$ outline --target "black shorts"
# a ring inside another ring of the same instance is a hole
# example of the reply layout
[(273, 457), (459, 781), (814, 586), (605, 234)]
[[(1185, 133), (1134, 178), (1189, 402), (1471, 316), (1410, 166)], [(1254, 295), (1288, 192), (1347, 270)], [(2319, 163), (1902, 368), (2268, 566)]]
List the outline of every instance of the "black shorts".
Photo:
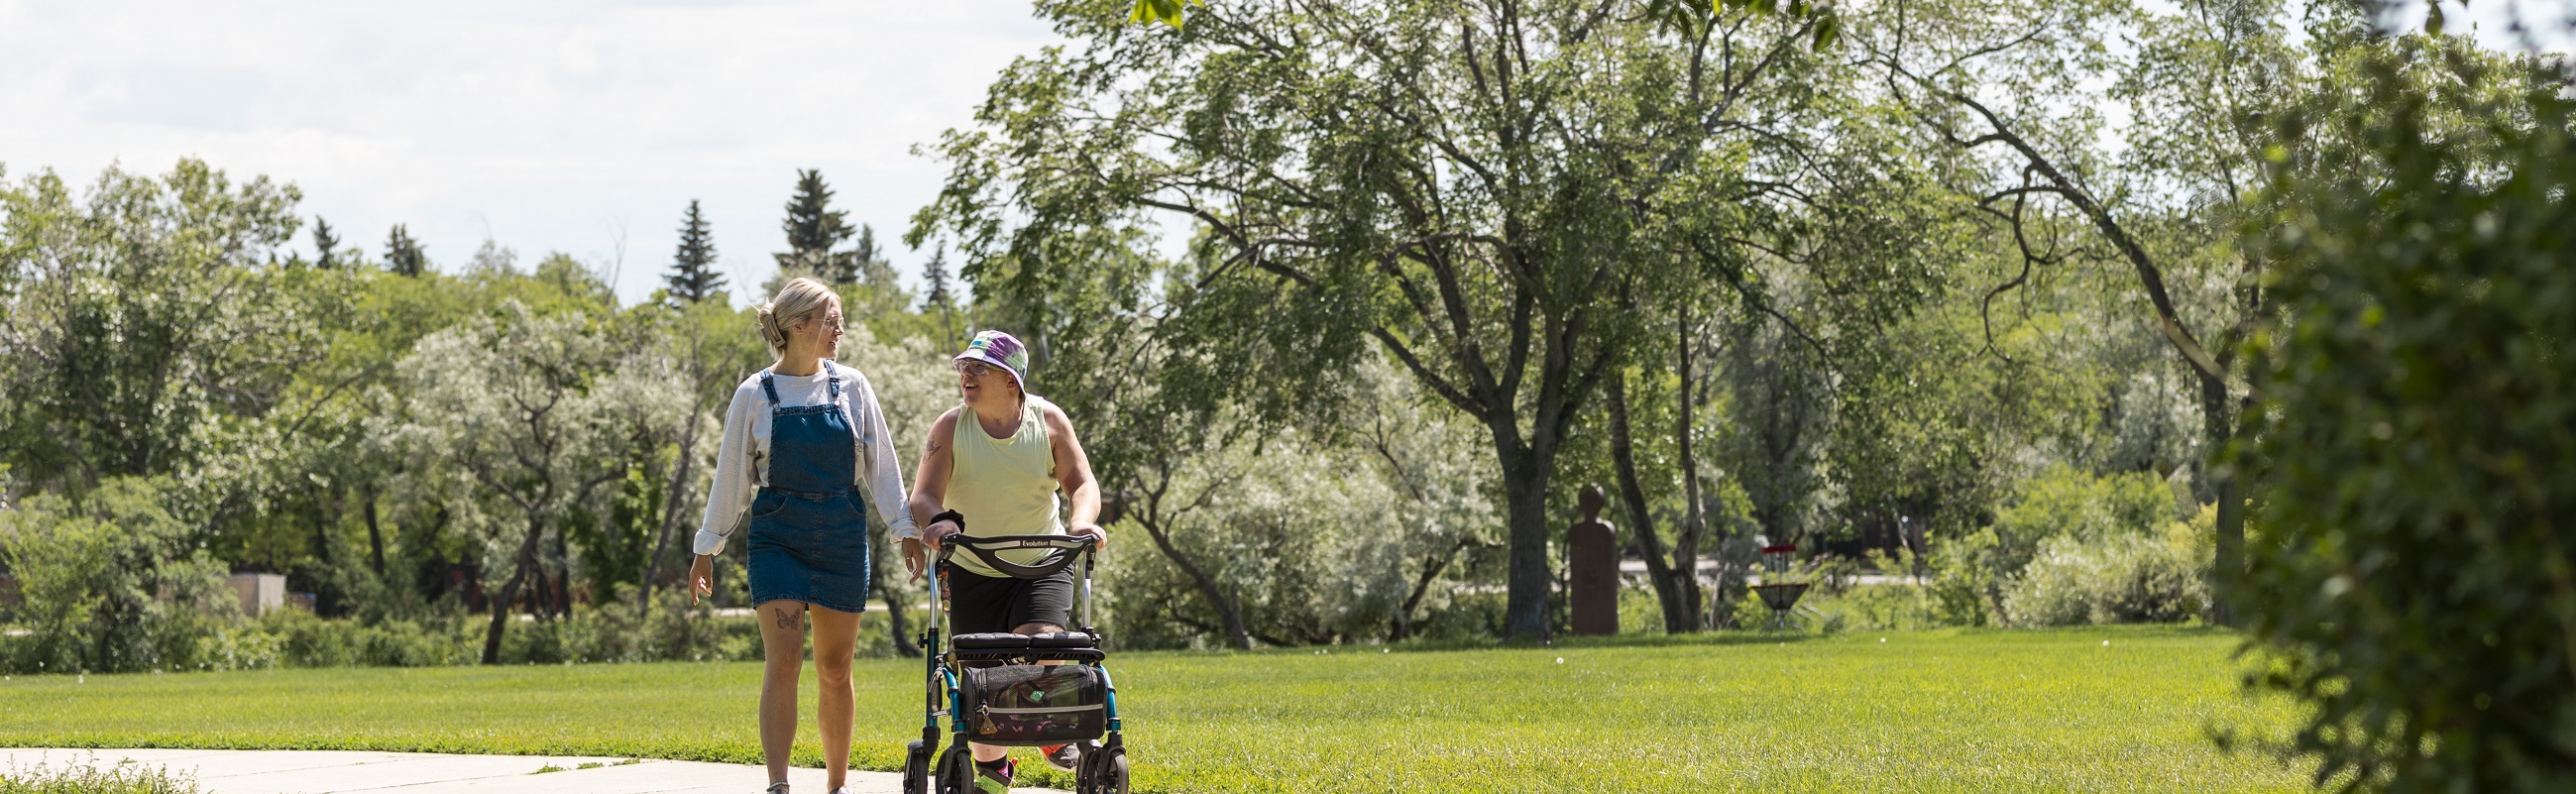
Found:
[(1071, 619), (1074, 591), (1073, 571), (1070, 566), (1049, 576), (1036, 579), (984, 576), (950, 565), (945, 581), (949, 603), (952, 634), (987, 633), (1009, 633), (1028, 623), (1050, 623), (1068, 630), (1079, 630)]

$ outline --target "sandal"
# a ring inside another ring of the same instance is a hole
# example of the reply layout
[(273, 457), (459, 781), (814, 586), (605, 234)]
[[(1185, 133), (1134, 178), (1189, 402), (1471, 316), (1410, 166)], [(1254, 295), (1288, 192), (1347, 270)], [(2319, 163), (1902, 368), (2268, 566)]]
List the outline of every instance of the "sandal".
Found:
[(787, 794), (789, 789), (790, 784), (785, 781), (780, 781), (769, 785), (765, 790), (763, 794)]
[(1003, 765), (998, 769), (984, 767), (978, 764), (975, 788), (983, 794), (1007, 794), (1015, 778), (1016, 762), (1006, 758)]

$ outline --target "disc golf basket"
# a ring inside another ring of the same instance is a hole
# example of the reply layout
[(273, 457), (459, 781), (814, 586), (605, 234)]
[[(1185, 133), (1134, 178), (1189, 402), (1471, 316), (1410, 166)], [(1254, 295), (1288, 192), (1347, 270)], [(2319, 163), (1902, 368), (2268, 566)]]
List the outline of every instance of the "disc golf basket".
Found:
[(1766, 606), (1772, 611), (1765, 625), (1766, 630), (1790, 627), (1792, 610), (1809, 587), (1809, 583), (1778, 581), (1789, 569), (1791, 557), (1798, 548), (1791, 542), (1764, 547), (1761, 551), (1764, 561), (1765, 581), (1751, 586)]

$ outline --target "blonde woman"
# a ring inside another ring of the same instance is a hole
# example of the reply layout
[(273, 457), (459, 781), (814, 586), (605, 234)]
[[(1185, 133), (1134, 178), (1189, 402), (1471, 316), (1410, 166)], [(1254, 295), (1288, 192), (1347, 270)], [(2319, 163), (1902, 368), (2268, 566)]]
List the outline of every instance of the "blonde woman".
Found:
[(899, 541), (917, 536), (916, 522), (908, 515), (894, 448), (875, 395), (862, 373), (834, 363), (845, 322), (838, 296), (818, 281), (798, 277), (758, 310), (758, 325), (776, 361), (739, 384), (728, 409), (715, 477), (690, 572), (693, 597), (710, 593), (713, 560), (748, 509), (748, 580), (766, 660), (758, 713), (760, 736), (770, 780), (768, 794), (788, 794), (787, 765), (796, 732), (798, 682), (809, 621), (819, 693), (817, 716), (831, 791), (844, 792), (854, 716), (851, 664), (871, 571), (869, 531), (881, 524)]
[[(1067, 414), (1050, 402), (1026, 392), (1023, 377), (1029, 360), (1023, 343), (1002, 331), (984, 331), (954, 358), (963, 405), (942, 415), (933, 426), (910, 501), (914, 520), (928, 526), (927, 548), (934, 553), (943, 539), (961, 532), (979, 537), (1048, 534), (1088, 535), (1106, 544), (1106, 533), (1096, 522), (1101, 506), (1100, 489)], [(1038, 633), (1066, 631), (1074, 598), (1073, 569), (1040, 579), (1015, 579), (967, 555), (951, 557), (941, 591), (948, 599), (952, 633)], [(973, 744), (979, 790), (996, 794), (1010, 788), (1017, 770), (1004, 747)], [(1060, 769), (1075, 769), (1080, 749), (1070, 744), (1039, 748), (1041, 756)], [(925, 553), (922, 543), (907, 539), (901, 545), (907, 567), (917, 579), (923, 572)], [(1001, 552), (1006, 556), (1042, 552)]]

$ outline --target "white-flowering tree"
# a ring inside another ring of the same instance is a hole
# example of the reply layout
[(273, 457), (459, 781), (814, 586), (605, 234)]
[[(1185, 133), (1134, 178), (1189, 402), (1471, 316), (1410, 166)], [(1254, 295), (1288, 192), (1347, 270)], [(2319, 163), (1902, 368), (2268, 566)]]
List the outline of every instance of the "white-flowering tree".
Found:
[(1120, 525), (1144, 537), (1114, 549), (1117, 628), (1142, 645), (1163, 644), (1191, 636), (1216, 637), (1235, 648), (1413, 637), (1424, 610), (1441, 606), (1460, 581), (1493, 568), (1458, 564), (1484, 556), (1499, 563), (1504, 525), (1490, 468), (1482, 464), (1487, 441), (1471, 421), (1428, 399), (1388, 361), (1371, 359), (1355, 374), (1353, 407), (1334, 422), (1291, 428), (1265, 428), (1228, 410), (1203, 432), (1173, 434), (1195, 440), (1188, 447), (1158, 447), (1129, 470), (1112, 473), (1130, 504)]
[(484, 548), (482, 574), (492, 598), (482, 661), (496, 664), (509, 612), (536, 567), (544, 538), (601, 495), (604, 486), (625, 473), (609, 461), (639, 424), (677, 422), (657, 413), (687, 406), (686, 386), (668, 378), (669, 362), (649, 353), (624, 354), (593, 318), (573, 311), (544, 316), (509, 300), (489, 315), (422, 339), (400, 370), (409, 395), (400, 414), (383, 420), (378, 437), (421, 470), (435, 470), (459, 482), (451, 509), (461, 527), (480, 534)]

